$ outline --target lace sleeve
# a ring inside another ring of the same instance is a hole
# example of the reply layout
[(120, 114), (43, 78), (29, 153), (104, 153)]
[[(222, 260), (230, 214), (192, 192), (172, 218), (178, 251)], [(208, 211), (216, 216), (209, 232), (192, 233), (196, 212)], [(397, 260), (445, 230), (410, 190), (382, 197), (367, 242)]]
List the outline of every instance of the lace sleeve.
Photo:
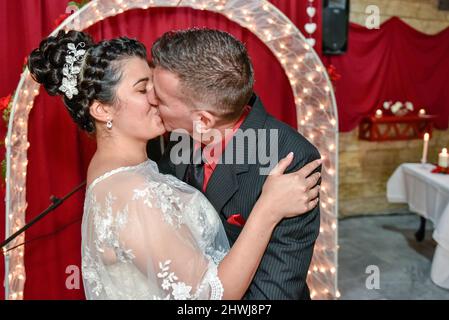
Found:
[[(223, 295), (223, 288), (217, 273), (218, 260), (209, 253), (218, 251), (211, 248), (212, 243), (206, 239), (200, 229), (205, 226), (192, 221), (198, 218), (198, 212), (191, 212), (200, 209), (192, 205), (191, 196), (187, 197), (171, 186), (162, 182), (155, 183), (138, 179), (122, 179), (119, 184), (112, 182), (118, 178), (117, 174), (113, 179), (108, 179), (108, 185), (98, 185), (92, 195), (96, 204), (91, 205), (94, 217), (92, 223), (94, 227), (89, 240), (84, 244), (89, 250), (90, 265), (96, 268), (83, 268), (83, 275), (99, 273), (97, 279), (91, 276), (93, 284), (100, 284), (100, 296), (107, 298), (174, 299), (221, 299)], [(92, 288), (88, 280), (86, 286)], [(110, 186), (117, 186), (116, 190)]]

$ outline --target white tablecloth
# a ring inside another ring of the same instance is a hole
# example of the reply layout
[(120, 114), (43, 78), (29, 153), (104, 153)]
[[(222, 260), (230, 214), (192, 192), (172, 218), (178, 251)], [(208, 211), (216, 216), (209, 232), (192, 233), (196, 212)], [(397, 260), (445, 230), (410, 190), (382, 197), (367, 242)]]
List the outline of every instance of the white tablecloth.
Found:
[(438, 244), (432, 263), (431, 276), (432, 280), (439, 286), (449, 289), (449, 175), (438, 174), (430, 173), (434, 166), (430, 164), (422, 165), (423, 164), (406, 163), (399, 166), (390, 178), (387, 184), (387, 197), (389, 202), (402, 203), (408, 203), (410, 210), (432, 221), (435, 228), (433, 233), (433, 237)]

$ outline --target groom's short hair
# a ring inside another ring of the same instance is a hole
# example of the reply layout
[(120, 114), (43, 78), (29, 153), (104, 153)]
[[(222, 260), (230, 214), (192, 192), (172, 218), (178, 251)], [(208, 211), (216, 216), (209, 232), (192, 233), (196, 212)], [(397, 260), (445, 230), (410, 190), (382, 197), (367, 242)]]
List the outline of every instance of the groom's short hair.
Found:
[(160, 67), (176, 74), (180, 80), (181, 91), (186, 103), (193, 108), (207, 110), (224, 119), (235, 119), (240, 115), (244, 107), (249, 102), (253, 92), (254, 78), (253, 67), (244, 44), (228, 33), (223, 31), (204, 28), (195, 28), (186, 30), (166, 32), (152, 45), (152, 62), (155, 67)]

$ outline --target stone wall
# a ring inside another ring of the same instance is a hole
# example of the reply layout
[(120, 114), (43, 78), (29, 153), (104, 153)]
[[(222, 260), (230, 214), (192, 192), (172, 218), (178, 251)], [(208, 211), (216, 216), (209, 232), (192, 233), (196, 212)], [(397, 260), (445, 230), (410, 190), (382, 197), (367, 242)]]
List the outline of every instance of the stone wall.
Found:
[[(422, 155), (423, 144), (422, 140), (418, 140), (383, 142), (373, 142), (358, 140), (358, 133), (356, 130), (349, 133), (341, 133), (339, 141), (340, 145), (339, 188), (339, 211), (340, 217), (363, 214), (378, 213), (390, 213), (403, 211), (407, 207), (399, 204), (388, 204), (386, 197), (386, 186), (388, 179), (399, 165), (406, 162), (419, 162)], [(449, 146), (449, 131), (443, 131), (435, 130), (429, 144), (429, 151), (428, 162), (437, 163), (438, 153), (442, 147)]]
[[(339, 213), (340, 217), (363, 214), (400, 212), (406, 210), (406, 205), (388, 204), (386, 197), (386, 184), (389, 177), (400, 164), (406, 162), (419, 162), (421, 158), (423, 145), (422, 140), (418, 140), (387, 142), (371, 142), (358, 140), (358, 129), (348, 133), (340, 133), (339, 146), (340, 163), (339, 170)], [(437, 0), (351, 0), (351, 21), (356, 23), (363, 24), (366, 16), (365, 9), (368, 5), (375, 4), (379, 6), (382, 22), (392, 16), (398, 16), (414, 28), (428, 34), (439, 32), (449, 26), (449, 11), (437, 11)], [(449, 131), (441, 131), (435, 130), (429, 145), (429, 162), (436, 162), (438, 151), (443, 147), (449, 147)]]
[(365, 9), (370, 5), (375, 5), (379, 7), (381, 23), (393, 16), (399, 17), (405, 22), (417, 30), (427, 34), (435, 34), (449, 26), (449, 11), (444, 11), (438, 10), (437, 0), (350, 0), (350, 21), (356, 23), (363, 25), (365, 24), (366, 16)]

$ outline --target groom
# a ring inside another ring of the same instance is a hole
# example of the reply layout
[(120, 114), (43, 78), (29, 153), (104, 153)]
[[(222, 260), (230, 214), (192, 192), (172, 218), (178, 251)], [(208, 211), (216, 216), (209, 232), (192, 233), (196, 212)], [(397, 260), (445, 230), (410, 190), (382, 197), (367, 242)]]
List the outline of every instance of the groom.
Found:
[[(287, 172), (296, 171), (308, 163), (321, 157), (317, 149), (295, 130), (267, 114), (261, 101), (253, 92), (254, 76), (251, 61), (243, 44), (228, 33), (207, 29), (192, 29), (167, 33), (157, 40), (152, 47), (153, 79), (153, 87), (147, 89), (149, 102), (158, 108), (168, 131), (172, 131), (170, 141), (158, 164), (161, 172), (174, 175), (194, 186), (204, 193), (220, 215), (232, 247), (260, 194), (269, 169), (290, 152), (294, 152), (294, 159)], [(244, 299), (310, 299), (306, 279), (320, 225), (319, 204), (313, 210), (297, 217), (283, 220), (274, 230), (272, 237), (251, 285)], [(188, 152), (184, 152), (186, 137), (188, 142)], [(204, 154), (209, 145), (215, 146)], [(186, 135), (178, 134), (182, 130)]]

